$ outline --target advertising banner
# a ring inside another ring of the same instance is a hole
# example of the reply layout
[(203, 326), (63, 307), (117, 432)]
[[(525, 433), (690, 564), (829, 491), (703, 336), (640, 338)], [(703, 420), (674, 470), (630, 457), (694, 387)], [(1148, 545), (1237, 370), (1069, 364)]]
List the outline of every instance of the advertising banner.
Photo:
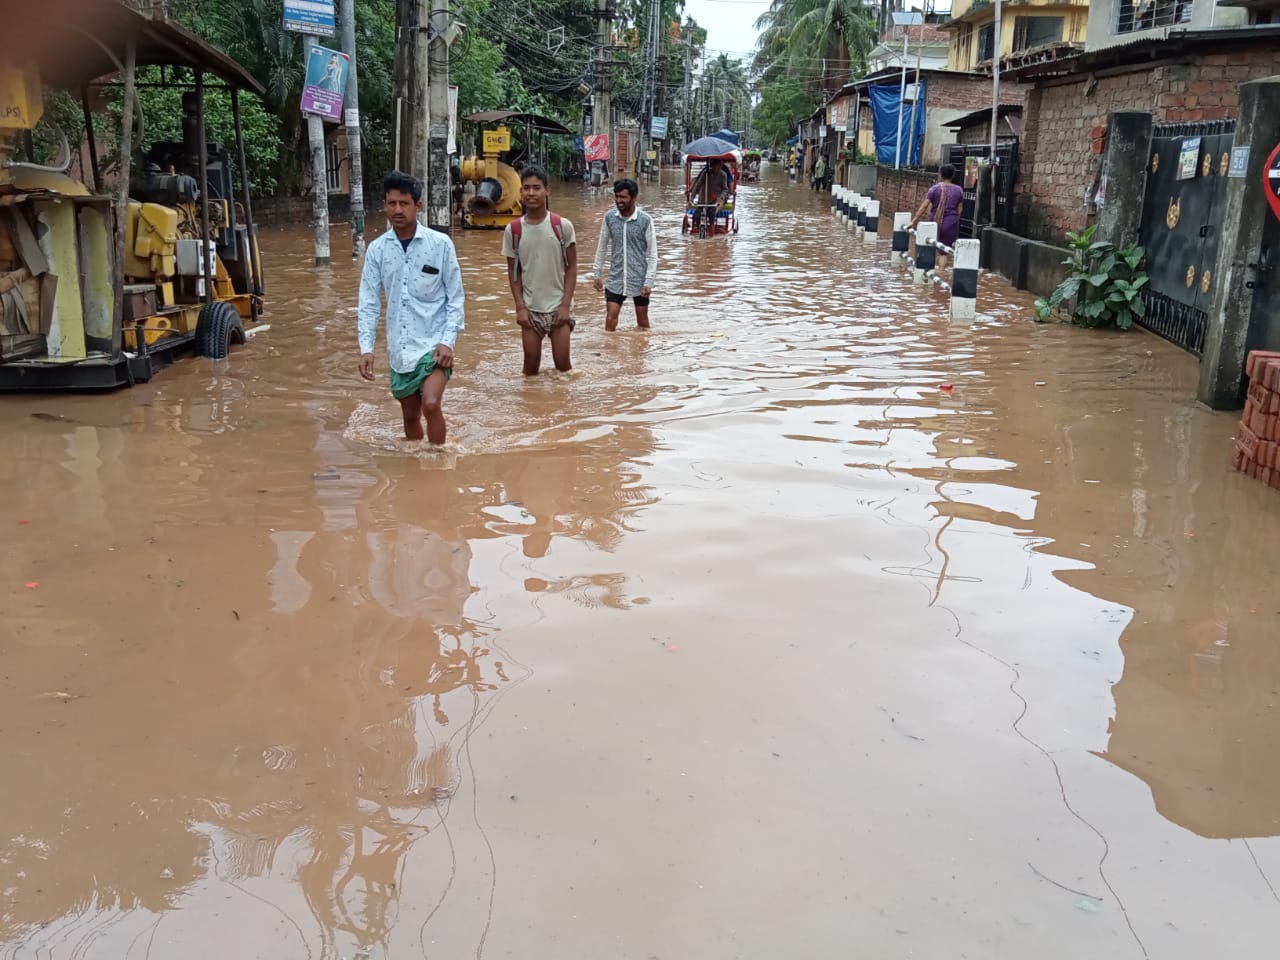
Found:
[(610, 160), (609, 138), (607, 134), (596, 134), (584, 137), (585, 162), (606, 161)]
[(289, 31), (328, 37), (334, 37), (336, 31), (335, 24), (335, 5), (333, 0), (284, 0), (284, 28)]
[(314, 114), (330, 122), (339, 123), (343, 118), (342, 108), (349, 67), (349, 57), (341, 52), (314, 45), (310, 48), (301, 105), (303, 114)]

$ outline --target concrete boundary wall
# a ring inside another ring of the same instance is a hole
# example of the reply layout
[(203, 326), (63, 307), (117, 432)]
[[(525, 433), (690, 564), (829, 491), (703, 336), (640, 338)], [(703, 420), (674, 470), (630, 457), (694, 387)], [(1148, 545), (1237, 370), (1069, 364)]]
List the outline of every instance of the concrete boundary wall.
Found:
[(1006, 277), (1014, 288), (1028, 291), (1040, 297), (1048, 297), (1071, 270), (1064, 262), (1072, 255), (1067, 248), (1024, 238), (999, 228), (987, 227), (982, 230), (982, 267)]

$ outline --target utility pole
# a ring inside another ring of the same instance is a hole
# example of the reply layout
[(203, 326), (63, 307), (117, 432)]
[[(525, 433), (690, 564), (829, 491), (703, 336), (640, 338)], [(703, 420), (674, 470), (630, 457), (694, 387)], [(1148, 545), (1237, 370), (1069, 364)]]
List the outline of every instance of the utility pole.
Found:
[(991, 224), (996, 225), (997, 205), (997, 176), (998, 172), (997, 151), (999, 97), (1002, 18), (1002, 7), (1001, 0), (995, 0), (992, 63), (993, 67), (992, 106), (990, 128), (990, 162)]
[(685, 40), (686, 47), (685, 68), (684, 128), (686, 142), (693, 140), (692, 132), (693, 103), (692, 82), (692, 59), (693, 53), (692, 30)]
[(645, 129), (643, 130), (641, 161), (647, 164), (647, 155), (652, 146), (652, 119), (655, 113), (658, 30), (658, 21), (660, 17), (660, 0), (650, 0), (648, 15), (648, 27), (645, 48), (645, 67), (642, 110), (644, 114)]
[[(323, 122), (317, 114), (307, 114), (308, 136), (312, 167), (313, 220), (315, 265), (326, 266), (330, 263), (329, 215), (327, 191), (327, 177)], [(319, 46), (318, 36), (308, 35), (303, 36), (304, 64), (309, 62), (312, 46)]]
[[(917, 108), (920, 97), (920, 81), (922, 61), (923, 37), (923, 25), (929, 11), (928, 0), (925, 0), (921, 21), (921, 29), (918, 37), (917, 50), (917, 60), (915, 74), (915, 87), (908, 131), (908, 142), (907, 151), (908, 165), (910, 165), (914, 142), (917, 114)], [(920, 151), (923, 155), (923, 144)], [(909, 25), (906, 29), (909, 35)]]
[(448, 33), (450, 16), (449, 0), (432, 0), (431, 29), (429, 45), (429, 159), (427, 193), (427, 222), (429, 227), (446, 234), (451, 233), (451, 206), (450, 173), (447, 146), (449, 115), (448, 99), (449, 69)]
[[(902, 125), (907, 69), (908, 56), (909, 22), (904, 25), (903, 47), (899, 102), (898, 106), (897, 129), (895, 140), (895, 169), (899, 169), (901, 165), (902, 147)], [(910, 166), (910, 159), (909, 154), (907, 161)]]
[(352, 220), (352, 259), (359, 259), (364, 253), (365, 214), (363, 188), (362, 148), (359, 107), (357, 57), (355, 34), (355, 0), (340, 0), (342, 43), (343, 51), (349, 56), (349, 70), (344, 108), (349, 164), (349, 192)]
[(702, 59), (702, 67), (700, 84), (702, 97), (703, 117), (702, 132), (705, 136), (709, 131), (710, 106), (709, 99), (707, 65), (707, 55), (704, 47)]
[(612, 84), (611, 66), (612, 52), (612, 23), (615, 12), (614, 0), (595, 0), (595, 15), (597, 22), (597, 39), (596, 88), (593, 109), (593, 130), (595, 134), (608, 134), (611, 154), (614, 148), (611, 126), (611, 103), (610, 96)]
[(428, 110), (429, 100), (429, 5), (432, 0), (416, 0), (415, 9), (413, 51), (413, 79), (411, 109), (413, 119), (410, 152), (412, 163), (409, 172), (425, 186), (428, 182), (430, 162), (430, 147)]
[(414, 42), (418, 0), (396, 0), (396, 44), (393, 68), (394, 80), (394, 103), (393, 162), (397, 169), (408, 172), (413, 166), (412, 146), (415, 132), (411, 107), (414, 85)]

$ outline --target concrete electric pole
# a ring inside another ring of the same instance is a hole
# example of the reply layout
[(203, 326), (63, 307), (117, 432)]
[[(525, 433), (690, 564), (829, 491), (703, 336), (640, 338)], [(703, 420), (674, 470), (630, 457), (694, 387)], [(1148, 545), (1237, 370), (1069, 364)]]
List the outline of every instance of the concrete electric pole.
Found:
[[(330, 262), (329, 216), (327, 190), (327, 177), (323, 122), (317, 114), (307, 114), (308, 136), (312, 167), (313, 217), (315, 262), (316, 266), (327, 266)], [(304, 64), (309, 62), (312, 47), (319, 45), (318, 36), (304, 35)]]
[(598, 134), (608, 134), (611, 154), (614, 148), (610, 119), (611, 105), (610, 95), (612, 84), (611, 62), (612, 56), (612, 24), (615, 13), (615, 0), (595, 0), (595, 15), (597, 22), (597, 58), (595, 75), (596, 85), (593, 112), (593, 133)]
[(428, 182), (430, 163), (430, 145), (428, 107), (429, 103), (429, 48), (430, 0), (416, 0), (413, 49), (413, 77), (411, 111), (413, 119), (410, 152), (413, 161), (409, 172), (425, 186)]
[(344, 107), (349, 163), (349, 192), (352, 220), (352, 259), (359, 259), (364, 251), (365, 210), (363, 189), (362, 148), (358, 88), (358, 61), (355, 36), (355, 0), (341, 0), (341, 30), (343, 50), (349, 58), (349, 70)]
[(1002, 5), (1001, 0), (995, 0), (994, 15), (992, 61), (993, 72), (992, 93), (992, 106), (990, 128), (990, 150), (991, 222), (993, 226), (997, 224), (998, 168), (997, 146), (998, 142), (998, 113), (1000, 93), (1000, 65), (1001, 51)]
[(451, 186), (447, 143), (449, 119), (448, 91), (449, 83), (449, 66), (448, 33), (450, 25), (449, 0), (432, 0), (431, 27), (429, 46), (429, 91), (428, 95), (429, 113), (429, 159), (427, 187), (427, 223), (431, 228), (447, 234), (451, 231)]
[(413, 114), (410, 106), (412, 102), (414, 73), (413, 68), (414, 44), (418, 0), (396, 0), (396, 43), (393, 67), (394, 75), (393, 166), (402, 171), (408, 171), (412, 168)]

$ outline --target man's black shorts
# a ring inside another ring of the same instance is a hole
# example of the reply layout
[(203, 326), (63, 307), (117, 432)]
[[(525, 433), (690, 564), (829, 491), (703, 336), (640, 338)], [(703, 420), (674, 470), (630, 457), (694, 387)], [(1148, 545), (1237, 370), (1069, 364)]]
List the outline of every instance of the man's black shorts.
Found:
[[(627, 298), (621, 293), (615, 293), (606, 289), (605, 293), (606, 297), (606, 301), (610, 303), (623, 304)], [(633, 298), (636, 307), (647, 307), (650, 301), (648, 297), (642, 296), (637, 296)]]

